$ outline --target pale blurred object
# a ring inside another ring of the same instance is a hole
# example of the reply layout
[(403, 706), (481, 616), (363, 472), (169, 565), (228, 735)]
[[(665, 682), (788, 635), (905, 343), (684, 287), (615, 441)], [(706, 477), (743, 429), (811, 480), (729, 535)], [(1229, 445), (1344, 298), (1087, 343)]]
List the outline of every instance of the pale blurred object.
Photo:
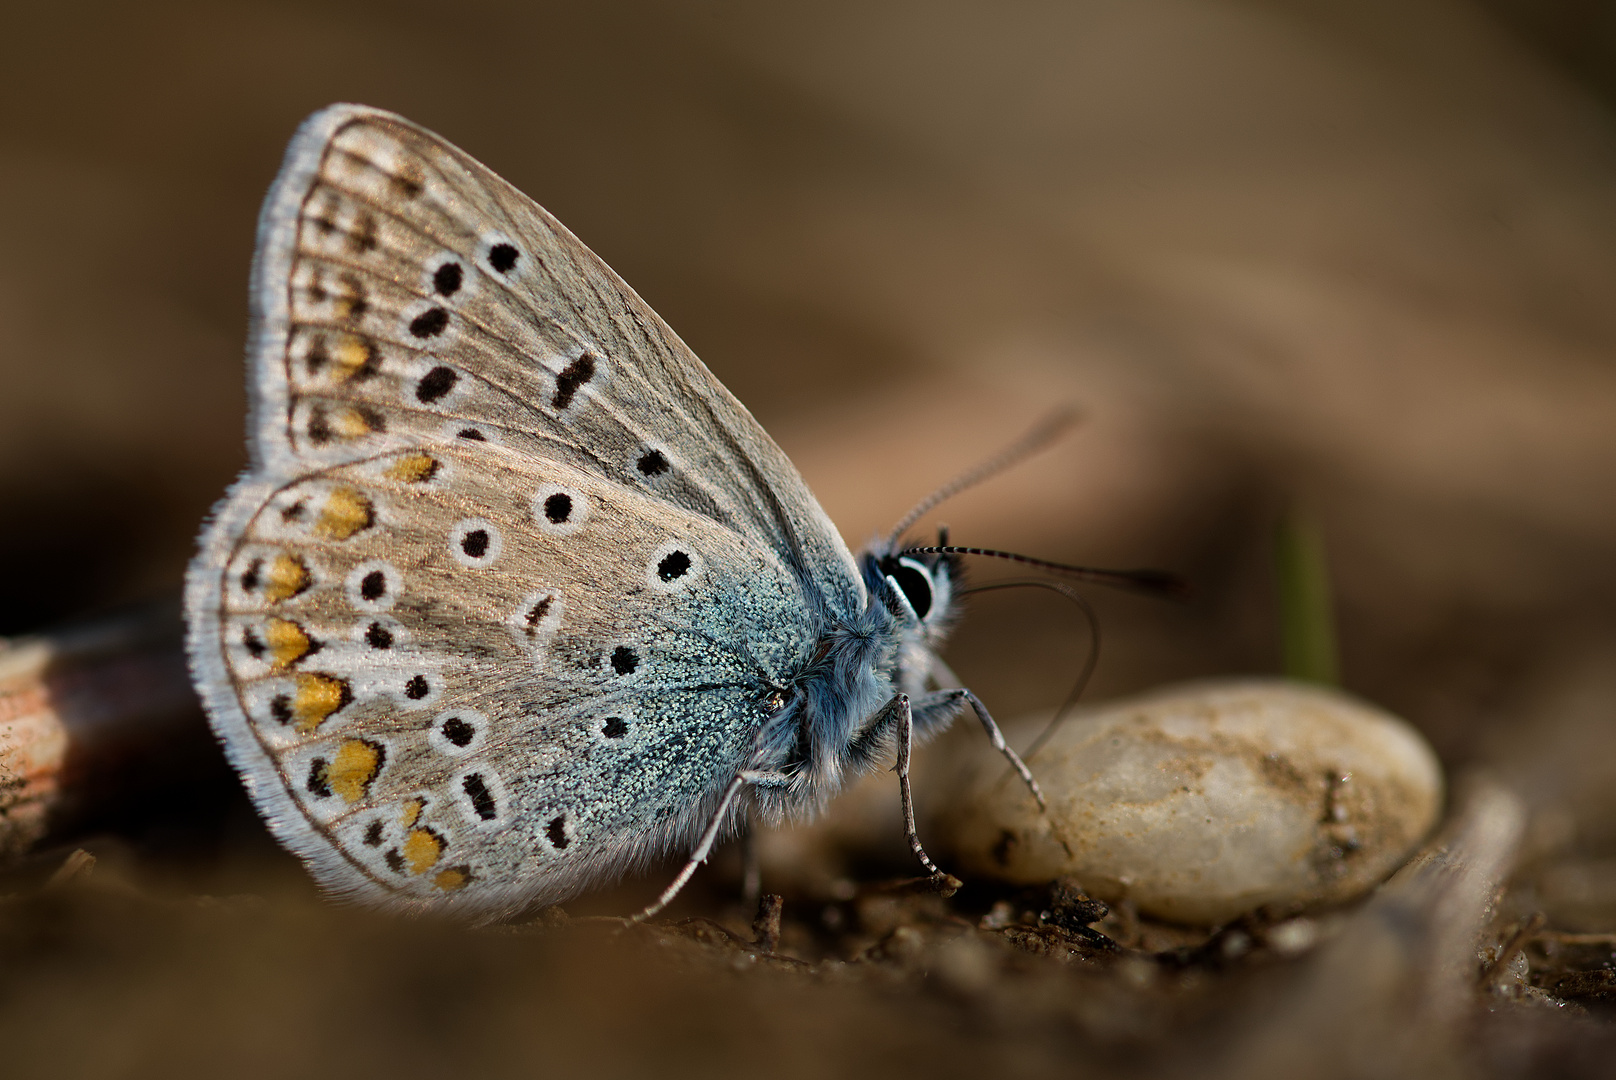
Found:
[(31, 641), (8, 647), (0, 655), (0, 855), (11, 857), (28, 850), (46, 834), (48, 817), (58, 799), (69, 739), (64, 723), (50, 700), (44, 672), (53, 655), (48, 643)]
[(1194, 683), (1115, 703), (1068, 721), (1030, 762), (1050, 804), (1047, 813), (998, 765), (974, 757), (958, 796), (940, 810), (939, 829), (950, 839), (961, 871), (1029, 885), (1072, 874), (1098, 899), (1133, 902), (1142, 914), (1177, 922), (1213, 926), (1265, 907), (1282, 910), (1349, 901), (1376, 885), (1405, 860), (1438, 820), (1443, 796), (1442, 770), (1426, 742), (1404, 722), (1340, 693), (1279, 679)]
[(70, 630), (23, 639), (0, 640), (0, 861), (16, 859), (40, 845), (62, 841), (87, 829), (127, 823), (156, 802), (189, 795), (218, 774), (217, 752), (202, 720), (179, 647), (181, 629), (175, 609), (158, 605)]

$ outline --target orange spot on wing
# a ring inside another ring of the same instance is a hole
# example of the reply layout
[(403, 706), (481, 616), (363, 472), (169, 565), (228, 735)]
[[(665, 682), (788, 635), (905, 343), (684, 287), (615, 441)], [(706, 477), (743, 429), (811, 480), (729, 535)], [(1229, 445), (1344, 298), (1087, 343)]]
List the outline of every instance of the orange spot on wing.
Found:
[(326, 781), (331, 790), (351, 805), (362, 798), (381, 769), (385, 756), (383, 746), (361, 739), (348, 739), (339, 745), (326, 771)]
[(453, 892), (464, 888), (473, 879), (467, 866), (460, 866), (441, 871), (433, 878), (433, 884), (438, 888), (446, 892)]
[[(334, 363), (336, 377), (343, 381), (366, 376), (376, 371), (378, 363), (375, 346), (364, 338), (352, 335), (342, 335), (329, 356)], [(352, 310), (353, 298), (346, 298), (347, 308), (341, 315), (345, 318)]]
[(326, 674), (299, 674), (291, 705), (293, 725), (298, 732), (306, 734), (312, 732), (332, 714), (347, 705), (352, 699), (351, 690), (345, 681)]
[(402, 854), (412, 873), (421, 874), (430, 869), (440, 858), (445, 845), (443, 840), (432, 831), (424, 828), (415, 828), (408, 834), (402, 846)]
[(346, 440), (352, 440), (364, 437), (377, 429), (370, 417), (360, 410), (352, 407), (346, 407), (337, 411), (331, 419), (331, 429), (339, 437)]
[(432, 479), (439, 467), (439, 461), (424, 453), (410, 453), (394, 461), (387, 470), (387, 477), (403, 483), (421, 483)]
[(270, 655), (272, 669), (284, 670), (313, 651), (314, 643), (307, 633), (296, 623), (286, 619), (271, 619), (265, 627), (264, 636)]
[(400, 818), (402, 825), (407, 829), (412, 828), (418, 820), (424, 808), (424, 801), (420, 799), (411, 799), (404, 803)]
[(269, 564), (262, 589), (264, 597), (271, 602), (280, 602), (301, 593), (310, 583), (310, 574), (304, 563), (298, 558), (284, 554), (276, 556)]
[(374, 524), (374, 509), (370, 501), (355, 488), (339, 487), (331, 492), (321, 510), (315, 529), (325, 535), (338, 540), (345, 540)]

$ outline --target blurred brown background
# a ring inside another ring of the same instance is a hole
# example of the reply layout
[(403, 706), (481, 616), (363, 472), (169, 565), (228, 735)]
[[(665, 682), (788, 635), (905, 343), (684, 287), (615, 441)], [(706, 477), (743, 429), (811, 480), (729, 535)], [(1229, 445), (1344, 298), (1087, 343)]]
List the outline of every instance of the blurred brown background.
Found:
[[(1616, 925), (1616, 151), (1616, 7), (1596, 0), (1134, 0), (1016, 3), (482, 3), (12, 4), (0, 35), (0, 559), (0, 633), (21, 633), (175, 591), (201, 517), (244, 462), (242, 341), (256, 208), (298, 120), (340, 99), (394, 109), (454, 140), (545, 205), (639, 290), (783, 444), (855, 547), (927, 490), (1014, 436), (1055, 403), (1078, 404), (1086, 423), (1054, 451), (945, 507), (956, 541), (1104, 565), (1160, 565), (1192, 576), (1198, 599), (1184, 608), (1098, 595), (1107, 641), (1093, 695), (1101, 698), (1192, 675), (1278, 670), (1271, 534), (1282, 508), (1298, 499), (1321, 521), (1337, 581), (1345, 685), (1418, 723), (1452, 768), (1480, 765), (1506, 776), (1535, 806), (1534, 844), (1570, 859), (1542, 886), (1544, 903), (1592, 929)], [(1063, 693), (1084, 638), (1055, 599), (996, 595), (978, 602), (949, 660), (1001, 715), (1048, 707)]]
[[(1087, 424), (1055, 452), (945, 507), (959, 540), (1102, 564), (1159, 564), (1193, 574), (1202, 599), (1186, 612), (1101, 596), (1110, 637), (1100, 696), (1188, 674), (1274, 670), (1278, 657), (1266, 544), (1278, 508), (1299, 496), (1322, 521), (1338, 580), (1347, 684), (1424, 724), (1450, 761), (1478, 754), (1477, 732), (1532, 671), (1598, 654), (1616, 595), (1616, 143), (1610, 116), (1616, 13), (1588, 3), (1178, 3), (877, 4), (36, 5), (12, 9), (0, 54), (0, 499), (7, 508), (0, 630), (16, 633), (174, 589), (200, 518), (242, 463), (244, 287), (257, 205), (295, 123), (321, 104), (348, 99), (396, 109), (457, 141), (546, 205), (640, 290), (785, 445), (855, 546), (914, 499), (1063, 401), (1083, 408)], [(1056, 600), (986, 597), (959, 639), (959, 666), (1019, 709), (1056, 697), (1081, 639)]]

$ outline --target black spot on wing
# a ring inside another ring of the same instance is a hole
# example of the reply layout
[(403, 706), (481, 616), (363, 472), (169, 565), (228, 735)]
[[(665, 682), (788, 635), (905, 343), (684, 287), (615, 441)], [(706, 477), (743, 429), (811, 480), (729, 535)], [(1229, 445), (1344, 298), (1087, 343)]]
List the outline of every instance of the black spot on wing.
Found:
[(412, 200), (420, 195), (424, 186), (418, 167), (411, 163), (407, 163), (396, 173), (389, 174), (390, 185), (400, 198), (407, 201)]
[(353, 229), (348, 235), (348, 242), (351, 249), (358, 254), (368, 254), (378, 247), (378, 229), (376, 217), (368, 212), (361, 212), (355, 220)]
[(564, 409), (570, 406), (578, 390), (591, 380), (596, 372), (596, 360), (592, 354), (584, 353), (572, 361), (557, 377), (555, 389), (551, 402), (553, 409)]
[(687, 574), (691, 567), (691, 559), (685, 552), (675, 550), (658, 562), (657, 573), (660, 579), (665, 582), (671, 582)]
[(492, 820), (497, 817), (497, 809), (495, 800), (481, 774), (473, 773), (463, 777), (462, 788), (470, 802), (475, 813), (483, 820)]
[(310, 376), (316, 375), (330, 360), (326, 342), (323, 336), (315, 336), (311, 342), (305, 358), (306, 368)]
[(478, 528), (468, 531), (461, 538), (461, 547), (464, 554), (470, 558), (481, 558), (487, 553), (490, 543), (490, 538), (487, 530)]
[(332, 796), (332, 790), (329, 785), (328, 770), (328, 763), (326, 759), (318, 757), (312, 761), (305, 785), (309, 793), (319, 798), (326, 798)]
[(314, 445), (323, 445), (329, 442), (333, 436), (328, 415), (323, 405), (316, 405), (311, 408), (306, 430), (307, 437)]
[(446, 308), (434, 306), (416, 316), (409, 324), (409, 332), (416, 338), (428, 338), (435, 337), (442, 333), (449, 323), (449, 313)]
[(454, 387), (458, 380), (458, 374), (452, 369), (442, 365), (431, 368), (419, 381), (415, 389), (416, 398), (423, 403), (430, 403), (447, 395)]
[(433, 287), (438, 294), (444, 296), (452, 296), (461, 288), (463, 280), (463, 270), (460, 264), (456, 262), (450, 261), (439, 266), (433, 277)]
[(372, 570), (361, 579), (359, 591), (363, 599), (373, 602), (383, 597), (387, 590), (387, 582), (386, 575), (380, 570)]
[(519, 251), (513, 246), (506, 243), (501, 243), (493, 246), (490, 250), (488, 256), (489, 264), (497, 271), (503, 274), (513, 269), (519, 259)]
[(566, 848), (571, 842), (565, 832), (565, 816), (561, 815), (552, 819), (546, 827), (546, 836), (554, 847), (559, 850)]
[(452, 716), (445, 719), (440, 725), (440, 731), (445, 739), (454, 746), (463, 748), (469, 745), (475, 737), (476, 730), (473, 724), (459, 716)]
[(572, 511), (572, 498), (565, 493), (558, 492), (547, 497), (544, 503), (544, 513), (547, 520), (554, 524), (562, 524), (570, 519)]

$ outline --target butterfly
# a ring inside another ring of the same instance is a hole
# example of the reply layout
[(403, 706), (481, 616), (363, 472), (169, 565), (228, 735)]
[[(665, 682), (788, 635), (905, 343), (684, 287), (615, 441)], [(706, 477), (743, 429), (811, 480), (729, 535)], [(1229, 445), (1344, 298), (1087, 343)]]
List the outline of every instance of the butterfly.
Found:
[(903, 526), (854, 557), (783, 452), (652, 309), (551, 215), (467, 154), (396, 114), (339, 104), (312, 115), (297, 132), (262, 209), (251, 284), (249, 468), (214, 511), (187, 576), (188, 657), (212, 726), (270, 829), (332, 894), (378, 904), (497, 917), (563, 899), (676, 851), (689, 858), (651, 912), (665, 903), (749, 806), (767, 820), (814, 812), (856, 771), (894, 753), (911, 847), (928, 871), (937, 872), (916, 836), (907, 769), (911, 744), (970, 709), (1033, 791), (1038, 788), (977, 697), (951, 683), (935, 653), (957, 608), (960, 548), (901, 546)]

